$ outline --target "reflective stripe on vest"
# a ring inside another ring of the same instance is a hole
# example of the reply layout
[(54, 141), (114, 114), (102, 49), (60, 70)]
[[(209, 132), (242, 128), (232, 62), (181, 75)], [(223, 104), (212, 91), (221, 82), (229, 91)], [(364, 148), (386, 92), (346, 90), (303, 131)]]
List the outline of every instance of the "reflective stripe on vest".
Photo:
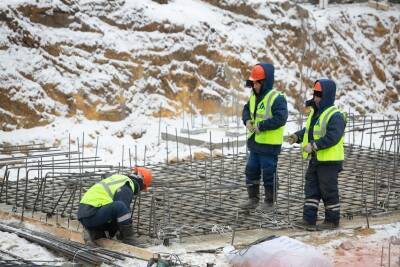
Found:
[(305, 128), (305, 132), (303, 138), (302, 147), (301, 145), (302, 151), (303, 159), (307, 159), (309, 156), (309, 154), (308, 153), (304, 151), (304, 147), (308, 144), (308, 139), (309, 141), (308, 134), (312, 118), (314, 113), (314, 110), (311, 106), (309, 114), (307, 118)]
[[(342, 136), (339, 142), (335, 145), (328, 148), (319, 150), (316, 152), (318, 161), (340, 161), (344, 160), (344, 136)], [(336, 113), (341, 111), (337, 107), (333, 106), (325, 110), (320, 116), (314, 126), (313, 133), (313, 139), (316, 141), (325, 136), (327, 130), (327, 126), (331, 117)], [(308, 144), (308, 133), (314, 111), (312, 108), (307, 120), (306, 125), (306, 131), (304, 136), (302, 145), (303, 151), (303, 158), (306, 159), (309, 155), (304, 151), (304, 147)]]
[[(254, 93), (251, 95), (249, 103), (249, 109), (251, 117), (251, 120), (255, 126), (261, 121), (269, 119), (273, 117), (272, 111), (271, 109), (277, 97), (280, 95), (285, 96), (274, 89), (270, 90), (258, 104), (257, 109), (255, 105), (256, 103), (256, 97)], [(263, 131), (259, 133), (249, 132), (247, 138), (250, 138), (255, 133), (255, 139), (256, 143), (277, 145), (282, 144), (283, 140), (284, 125), (280, 128), (273, 130), (269, 130)], [(256, 114), (254, 119), (254, 114), (255, 108), (256, 110)]]
[(121, 183), (125, 184), (126, 183), (126, 179), (124, 177), (123, 179), (119, 179), (111, 182), (107, 182), (107, 183), (103, 181), (100, 181), (99, 184), (101, 184), (106, 192), (107, 192), (110, 197), (113, 198), (113, 193), (112, 195), (111, 188), (109, 188), (113, 185), (115, 185)]
[[(333, 106), (323, 112), (317, 122), (314, 128), (313, 136), (317, 136), (316, 135), (320, 137), (325, 136), (326, 132), (327, 124), (332, 115), (337, 112), (341, 112), (335, 107)], [(318, 123), (319, 120), (319, 125)]]
[(127, 176), (118, 174), (115, 174), (97, 183), (88, 189), (88, 190), (81, 199), (80, 203), (90, 205), (96, 207), (100, 207), (108, 204), (113, 202), (114, 196), (118, 189), (128, 183), (134, 193), (135, 189), (135, 186), (131, 179)]

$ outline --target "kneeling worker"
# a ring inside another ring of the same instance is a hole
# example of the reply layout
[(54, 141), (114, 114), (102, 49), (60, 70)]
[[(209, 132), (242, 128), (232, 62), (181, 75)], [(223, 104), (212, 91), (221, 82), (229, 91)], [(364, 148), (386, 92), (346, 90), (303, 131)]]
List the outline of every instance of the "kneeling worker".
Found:
[(119, 231), (120, 235), (119, 237), (125, 244), (136, 245), (138, 240), (135, 240), (132, 224), (130, 205), (134, 195), (138, 194), (140, 191), (145, 190), (151, 185), (152, 178), (152, 174), (150, 170), (143, 167), (135, 167), (132, 173), (124, 175), (122, 174), (115, 174), (102, 180), (89, 188), (82, 198), (78, 210), (78, 219), (84, 227), (84, 239), (86, 243), (94, 245), (96, 239), (106, 237), (106, 230), (111, 238)]

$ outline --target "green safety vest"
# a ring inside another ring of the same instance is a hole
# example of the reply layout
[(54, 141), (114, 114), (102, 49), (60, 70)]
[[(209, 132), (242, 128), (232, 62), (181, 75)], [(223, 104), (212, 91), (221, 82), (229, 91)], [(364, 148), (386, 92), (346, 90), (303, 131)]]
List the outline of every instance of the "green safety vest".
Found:
[(135, 186), (131, 179), (127, 175), (115, 174), (97, 183), (91, 187), (89, 189), (84, 195), (80, 202), (80, 203), (90, 205), (94, 207), (100, 207), (112, 203), (115, 194), (117, 190), (123, 186), (128, 182), (128, 183), (134, 193), (135, 191)]
[[(318, 161), (344, 161), (344, 134), (339, 142), (335, 145), (325, 149), (317, 150), (316, 154)], [(336, 112), (341, 112), (337, 107), (333, 106), (326, 109), (320, 116), (314, 126), (313, 133), (313, 137), (315, 141), (325, 136), (327, 128), (328, 123), (333, 114), (338, 113)], [(308, 153), (304, 151), (304, 147), (308, 144), (308, 133), (314, 112), (314, 108), (311, 108), (311, 112), (308, 116), (306, 123), (304, 137), (303, 135), (302, 150), (303, 158), (306, 159), (310, 156)]]
[[(255, 126), (261, 121), (269, 119), (273, 117), (271, 109), (272, 106), (279, 95), (285, 96), (277, 90), (272, 89), (264, 96), (263, 100), (258, 103), (256, 112), (256, 116), (254, 119), (254, 114), (256, 99), (254, 92), (250, 97), (249, 106), (251, 116), (251, 120)], [(263, 144), (278, 145), (282, 144), (283, 140), (284, 126), (277, 129), (262, 131), (259, 133), (255, 133), (255, 142), (258, 143)], [(247, 138), (250, 138), (254, 132), (249, 132)]]

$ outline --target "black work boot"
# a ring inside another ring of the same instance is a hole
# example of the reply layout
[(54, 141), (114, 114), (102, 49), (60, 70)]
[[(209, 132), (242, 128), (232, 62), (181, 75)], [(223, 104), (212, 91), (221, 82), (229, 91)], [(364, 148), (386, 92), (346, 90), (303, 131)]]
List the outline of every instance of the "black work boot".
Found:
[(124, 243), (133, 246), (141, 246), (149, 245), (152, 241), (152, 239), (147, 237), (148, 236), (140, 236), (135, 234), (133, 228), (131, 224), (127, 225), (121, 225), (119, 226), (120, 230), (120, 235), (119, 239)]
[(258, 205), (260, 197), (260, 194), (259, 185), (251, 185), (247, 187), (248, 196), (248, 200), (240, 205), (239, 207), (242, 209), (247, 210), (255, 209)]
[(101, 239), (99, 238), (104, 238), (106, 237), (105, 232), (101, 230), (91, 229), (84, 228), (83, 234), (83, 238), (86, 245), (96, 246), (96, 240)]
[(119, 225), (120, 233), (120, 238), (123, 243), (131, 245), (136, 245), (136, 242), (134, 236), (134, 232), (133, 228), (131, 224), (127, 224), (129, 225)]
[(314, 231), (318, 230), (316, 228), (316, 224), (313, 224), (306, 221), (307, 220), (301, 219), (303, 220), (295, 222), (294, 221), (293, 226), (307, 231)]
[(268, 186), (264, 186), (265, 192), (264, 202), (261, 205), (261, 210), (265, 212), (272, 211), (273, 209), (273, 200), (274, 200), (273, 196), (274, 192), (273, 193), (273, 188)]
[(317, 230), (321, 231), (326, 230), (333, 230), (338, 228), (339, 226), (339, 222), (335, 223), (337, 222), (331, 222), (324, 220), (322, 224), (317, 225)]

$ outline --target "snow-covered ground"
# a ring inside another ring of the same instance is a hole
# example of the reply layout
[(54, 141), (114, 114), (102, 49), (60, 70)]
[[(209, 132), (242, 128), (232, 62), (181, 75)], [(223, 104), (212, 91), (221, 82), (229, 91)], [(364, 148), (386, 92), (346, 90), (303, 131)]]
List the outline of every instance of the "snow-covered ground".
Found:
[[(6, 22), (0, 23), (0, 65), (0, 75), (3, 81), (1, 89), (10, 101), (9, 105), (0, 106), (0, 113), (22, 122), (25, 115), (19, 113), (25, 108), (36, 114), (36, 122), (25, 122), (30, 126), (42, 123), (47, 125), (28, 130), (17, 130), (0, 136), (0, 143), (23, 144), (43, 141), (49, 144), (60, 144), (66, 148), (69, 132), (74, 140), (85, 132), (87, 144), (95, 142), (98, 135), (103, 149), (110, 143), (118, 147), (132, 147), (136, 145), (141, 153), (147, 145), (149, 158), (158, 155), (158, 119), (156, 115), (160, 108), (172, 112), (170, 119), (162, 117), (162, 131), (168, 125), (173, 132), (181, 123), (173, 123), (189, 110), (198, 117), (202, 112), (201, 104), (189, 103), (189, 97), (216, 98), (221, 107), (229, 107), (233, 96), (239, 99), (236, 105), (239, 112), (250, 92), (242, 86), (250, 67), (260, 60), (272, 60), (276, 67), (275, 78), (277, 87), (288, 95), (289, 111), (297, 112), (296, 98), (303, 95), (307, 85), (301, 82), (299, 76), (309, 79), (308, 83), (320, 77), (328, 76), (335, 80), (338, 86), (338, 105), (347, 111), (358, 113), (362, 112), (374, 112), (394, 117), (399, 109), (398, 94), (399, 52), (395, 45), (399, 35), (397, 28), (400, 11), (400, 5), (394, 5), (386, 12), (368, 7), (366, 3), (347, 5), (331, 5), (327, 10), (321, 10), (312, 5), (301, 5), (308, 17), (302, 19), (300, 9), (290, 4), (286, 15), (280, 1), (252, 1), (247, 3), (262, 20), (223, 9), (202, 1), (186, 0), (172, 1), (164, 6), (150, 0), (134, 1), (117, 1), (114, 6), (107, 6), (107, 1), (99, 1), (97, 5), (88, 1), (76, 1), (76, 6), (70, 7), (61, 1), (2, 1), (0, 8), (19, 28), (13, 31)], [(13, 15), (11, 10), (30, 5), (47, 10), (45, 14), (52, 16), (57, 11), (70, 12), (76, 7), (75, 20), (64, 27), (47, 27), (22, 12)], [(40, 49), (27, 47), (17, 42), (22, 35), (19, 31), (29, 34), (38, 42)], [(117, 112), (123, 119), (116, 123), (99, 119), (91, 112), (106, 113)], [(193, 49), (203, 45), (207, 47), (206, 52), (200, 53), (193, 58), (175, 59), (180, 51), (194, 53)], [(293, 46), (301, 41), (296, 32), (302, 33), (307, 28), (305, 48), (301, 49)], [(17, 129), (15, 122), (1, 121), (1, 126), (9, 130)], [(167, 29), (145, 30), (141, 28), (152, 24), (163, 25)], [(128, 59), (107, 57), (105, 50), (121, 55), (127, 54)], [(114, 26), (106, 22), (103, 16), (118, 25), (130, 25), (132, 30)], [(237, 67), (237, 63), (228, 65), (227, 60), (237, 61), (249, 67), (245, 70)], [(59, 53), (55, 56), (45, 49), (54, 46)], [(233, 8), (242, 1), (225, 1)], [(310, 54), (307, 60), (301, 58), (304, 53), (316, 53), (318, 57)], [(116, 151), (111, 158), (105, 155), (104, 159), (119, 157), (121, 151)], [(94, 52), (75, 48), (81, 46), (92, 48)], [(80, 31), (83, 21), (90, 30)], [(376, 77), (378, 68), (386, 79)], [(220, 54), (220, 59), (213, 59), (215, 50)], [(357, 85), (352, 76), (361, 76)], [(210, 74), (201, 69), (216, 69)], [(325, 41), (317, 43), (318, 35)], [(210, 122), (205, 114), (203, 120)]]
[(62, 262), (67, 260), (56, 255), (52, 252), (36, 244), (30, 242), (25, 239), (19, 237), (15, 234), (5, 232), (1, 232), (0, 237), (0, 250), (6, 251), (12, 254), (20, 257), (26, 260), (35, 260), (37, 264), (46, 264), (52, 262), (57, 263), (57, 261)]

